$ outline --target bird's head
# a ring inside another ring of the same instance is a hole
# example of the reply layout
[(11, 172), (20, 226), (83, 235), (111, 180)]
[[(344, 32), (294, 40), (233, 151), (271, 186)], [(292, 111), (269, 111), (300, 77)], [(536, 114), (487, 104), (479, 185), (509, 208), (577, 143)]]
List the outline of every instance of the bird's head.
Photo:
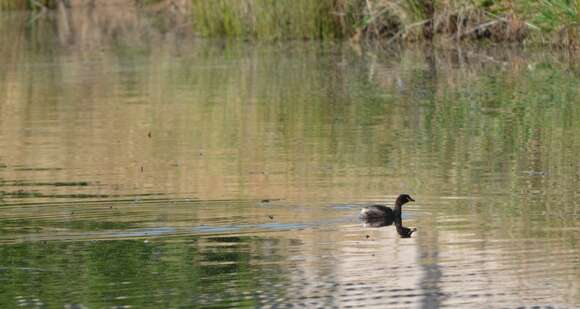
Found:
[(400, 194), (396, 201), (396, 205), (400, 205), (401, 206), (409, 202), (413, 202), (415, 201), (410, 195), (406, 194)]

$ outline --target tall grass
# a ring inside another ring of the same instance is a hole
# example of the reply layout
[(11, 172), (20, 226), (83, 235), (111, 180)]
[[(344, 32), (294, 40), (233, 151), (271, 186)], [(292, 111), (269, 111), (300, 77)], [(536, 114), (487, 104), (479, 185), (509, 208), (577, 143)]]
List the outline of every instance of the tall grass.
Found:
[[(140, 4), (144, 7), (155, 7), (161, 10), (179, 10), (190, 16), (193, 29), (201, 36), (265, 40), (350, 38), (354, 40), (371, 39), (383, 42), (424, 40), (451, 41), (478, 40), (483, 39), (500, 42), (541, 42), (573, 46), (577, 46), (580, 23), (578, 8), (580, 1), (575, 0), (369, 0), (164, 0), (125, 0), (126, 5)], [(0, 10), (52, 8), (61, 0), (0, 0)], [(115, 5), (125, 5), (122, 0), (117, 0)], [(106, 2), (94, 2), (99, 6)], [(72, 3), (79, 0), (67, 0)]]
[(486, 39), (497, 41), (526, 42), (537, 38), (552, 43), (577, 44), (578, 18), (578, 0), (473, 0), (457, 1), (435, 0), (324, 0), (315, 1), (301, 0), (241, 0), (237, 1), (219, 0), (213, 1), (193, 0), (194, 29), (204, 36), (221, 36), (239, 38), (275, 39), (349, 37), (354, 39), (369, 38), (384, 40), (388, 42), (395, 40), (421, 40), (435, 36), (440, 40), (452, 40), (456, 41)]
[(340, 24), (340, 20), (334, 1), (288, 0), (241, 0), (237, 1), (223, 0), (208, 1), (204, 0), (192, 0), (192, 10), (194, 27), (201, 34), (205, 36), (225, 36), (239, 38), (255, 38), (268, 40), (285, 39), (320, 38), (332, 38), (343, 36), (344, 26)]
[(383, 0), (376, 1), (358, 0), (241, 0), (237, 1), (221, 0), (210, 1), (200, 0), (191, 0), (195, 29), (204, 36), (222, 36), (240, 38), (253, 38), (270, 40), (285, 39), (335, 38), (365, 35), (371, 37), (380, 37), (392, 35), (401, 30), (407, 25), (412, 25), (423, 17), (422, 1), (416, 0), (395, 1)]
[(54, 8), (56, 5), (56, 0), (0, 0), (0, 11), (5, 10), (37, 10), (47, 8)]
[[(580, 2), (577, 0), (541, 0), (528, 3), (527, 9), (531, 12), (536, 12), (532, 14), (530, 20), (542, 30), (541, 34), (554, 34), (556, 36), (551, 38), (564, 45), (570, 45), (578, 44), (580, 25), (580, 19), (579, 10)], [(542, 39), (546, 38), (542, 35)]]

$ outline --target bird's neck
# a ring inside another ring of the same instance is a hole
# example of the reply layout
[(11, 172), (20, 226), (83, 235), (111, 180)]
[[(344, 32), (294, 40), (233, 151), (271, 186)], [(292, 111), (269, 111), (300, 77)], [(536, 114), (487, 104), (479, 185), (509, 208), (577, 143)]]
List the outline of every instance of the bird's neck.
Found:
[(396, 216), (401, 216), (402, 211), (402, 207), (401, 203), (399, 203), (398, 201), (395, 203), (394, 212)]
[(396, 216), (400, 216), (402, 212), (401, 209), (401, 207), (395, 207), (394, 212), (394, 213)]

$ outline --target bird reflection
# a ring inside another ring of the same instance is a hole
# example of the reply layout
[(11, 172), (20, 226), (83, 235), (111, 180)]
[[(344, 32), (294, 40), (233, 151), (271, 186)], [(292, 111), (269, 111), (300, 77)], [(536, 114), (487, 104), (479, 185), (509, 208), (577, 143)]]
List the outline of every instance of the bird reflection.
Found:
[(402, 238), (410, 238), (413, 233), (418, 229), (414, 228), (409, 228), (402, 225), (402, 220), (396, 220), (395, 223), (397, 232), (401, 237)]
[(393, 225), (394, 221), (392, 218), (370, 219), (360, 218), (362, 219), (364, 227), (371, 227), (376, 228)]
[(397, 218), (393, 220), (393, 218), (385, 218), (383, 219), (362, 219), (365, 227), (380, 228), (378, 227), (391, 226), (394, 222), (396, 229), (397, 233), (399, 234), (401, 238), (410, 238), (414, 232), (418, 230), (415, 228), (410, 228), (403, 226), (401, 218)]

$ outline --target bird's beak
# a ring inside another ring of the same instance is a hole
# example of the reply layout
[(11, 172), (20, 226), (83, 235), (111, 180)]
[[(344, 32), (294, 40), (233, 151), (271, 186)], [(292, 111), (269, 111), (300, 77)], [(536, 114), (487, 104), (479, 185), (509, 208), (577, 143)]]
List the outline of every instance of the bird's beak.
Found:
[(413, 198), (409, 197), (409, 200), (413, 202), (415, 201)]

